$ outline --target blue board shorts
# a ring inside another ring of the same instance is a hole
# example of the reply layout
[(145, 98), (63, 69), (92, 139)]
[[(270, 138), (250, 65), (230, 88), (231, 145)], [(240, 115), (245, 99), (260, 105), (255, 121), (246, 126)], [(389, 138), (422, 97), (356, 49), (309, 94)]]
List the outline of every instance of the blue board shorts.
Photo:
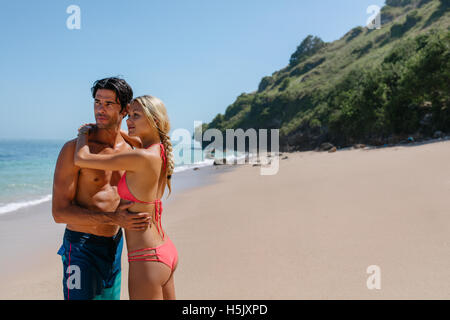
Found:
[(65, 300), (120, 300), (121, 278), (121, 259), (123, 244), (122, 228), (114, 237), (104, 237), (86, 233), (72, 231), (66, 228), (63, 239), (63, 243), (58, 252), (61, 255), (63, 264), (63, 291)]

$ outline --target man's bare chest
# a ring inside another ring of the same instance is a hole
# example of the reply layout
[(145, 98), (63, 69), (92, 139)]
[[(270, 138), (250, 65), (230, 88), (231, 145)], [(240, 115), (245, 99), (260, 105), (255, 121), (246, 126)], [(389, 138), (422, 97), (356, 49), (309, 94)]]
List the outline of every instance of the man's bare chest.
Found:
[[(104, 170), (85, 168), (81, 168), (79, 174), (79, 184), (83, 185), (89, 189), (96, 189), (104, 187), (113, 186), (117, 186), (120, 179), (124, 172), (125, 171), (116, 171)], [(118, 154), (122, 152), (126, 151), (126, 148), (116, 149), (100, 144), (95, 143), (89, 144), (90, 152), (93, 154)]]

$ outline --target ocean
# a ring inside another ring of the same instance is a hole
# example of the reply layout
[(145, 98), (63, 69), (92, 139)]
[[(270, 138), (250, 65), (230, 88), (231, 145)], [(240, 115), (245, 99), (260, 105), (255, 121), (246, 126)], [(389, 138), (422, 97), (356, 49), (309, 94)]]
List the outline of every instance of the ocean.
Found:
[[(0, 214), (10, 213), (22, 208), (36, 205), (51, 200), (54, 169), (58, 155), (63, 145), (68, 140), (18, 140), (0, 139)], [(175, 173), (191, 169), (195, 167), (210, 166), (214, 164), (214, 159), (206, 158), (199, 146), (174, 145)], [(226, 156), (227, 161), (231, 161), (235, 158), (242, 158), (243, 154), (234, 154), (230, 156)], [(190, 151), (190, 157), (184, 157), (182, 149)]]

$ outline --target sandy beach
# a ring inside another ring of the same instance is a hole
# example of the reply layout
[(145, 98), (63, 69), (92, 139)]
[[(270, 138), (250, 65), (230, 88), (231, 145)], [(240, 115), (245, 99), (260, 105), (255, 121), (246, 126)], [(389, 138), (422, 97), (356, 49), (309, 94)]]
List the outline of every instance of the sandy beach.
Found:
[[(210, 167), (179, 174), (197, 181), (193, 187), (180, 189), (164, 202), (163, 226), (179, 251), (179, 264), (175, 276), (177, 299), (450, 299), (450, 199), (448, 195), (450, 191), (450, 140), (433, 143), (372, 149), (340, 150), (334, 153), (322, 152), (301, 152), (285, 154), (289, 159), (281, 160), (278, 174), (270, 176), (260, 175), (260, 168), (250, 165)], [(57, 253), (65, 226), (54, 224), (48, 202), (24, 212), (0, 216), (2, 257), (0, 299), (62, 299), (61, 283), (62, 267)], [(369, 275), (366, 271), (370, 265), (379, 266), (381, 273), (381, 289), (369, 290), (366, 284)], [(127, 261), (123, 258), (122, 299), (127, 299)], [(177, 183), (177, 173), (172, 184)]]

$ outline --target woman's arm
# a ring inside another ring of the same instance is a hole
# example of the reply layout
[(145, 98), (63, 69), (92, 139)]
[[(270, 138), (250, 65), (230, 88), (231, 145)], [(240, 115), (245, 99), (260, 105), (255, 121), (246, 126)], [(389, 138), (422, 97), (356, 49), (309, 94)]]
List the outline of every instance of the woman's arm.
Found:
[(151, 217), (150, 213), (131, 214), (127, 212), (127, 208), (134, 204), (130, 203), (118, 207), (115, 212), (102, 212), (93, 210), (89, 210), (76, 204), (75, 199), (80, 168), (74, 165), (75, 141), (70, 141), (64, 145), (58, 157), (55, 169), (53, 185), (52, 210), (53, 219), (56, 223), (73, 224), (88, 226), (111, 225), (118, 225), (124, 228), (132, 230), (146, 230), (146, 227), (142, 227), (143, 223), (148, 221)]
[(148, 155), (140, 150), (132, 150), (114, 154), (94, 154), (90, 153), (88, 142), (88, 134), (91, 127), (90, 125), (85, 125), (80, 128), (77, 140), (74, 160), (74, 164), (79, 167), (103, 170), (117, 171), (120, 170), (136, 171), (138, 169), (143, 167), (148, 161)]

